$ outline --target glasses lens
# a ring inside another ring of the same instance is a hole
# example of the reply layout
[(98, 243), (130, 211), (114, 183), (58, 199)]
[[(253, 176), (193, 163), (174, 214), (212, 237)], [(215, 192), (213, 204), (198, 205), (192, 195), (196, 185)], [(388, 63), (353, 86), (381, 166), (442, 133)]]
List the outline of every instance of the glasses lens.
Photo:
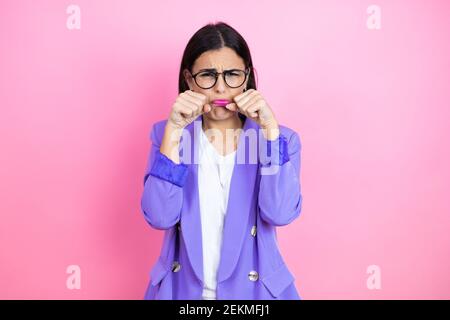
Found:
[(216, 74), (212, 72), (205, 71), (198, 74), (195, 79), (198, 86), (205, 89), (212, 87), (215, 84), (216, 80)]
[(244, 83), (246, 78), (246, 74), (244, 71), (238, 70), (231, 70), (225, 74), (225, 80), (228, 86), (235, 88), (239, 87)]

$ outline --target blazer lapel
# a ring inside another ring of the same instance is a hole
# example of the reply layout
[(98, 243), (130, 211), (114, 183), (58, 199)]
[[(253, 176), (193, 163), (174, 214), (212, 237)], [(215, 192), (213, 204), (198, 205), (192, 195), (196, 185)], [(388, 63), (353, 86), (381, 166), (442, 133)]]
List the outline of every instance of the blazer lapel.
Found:
[[(245, 133), (250, 129), (256, 129), (257, 125), (251, 120), (247, 118), (239, 139), (237, 153), (237, 157), (242, 153), (245, 157), (245, 163), (239, 163), (237, 158), (232, 174), (228, 201), (224, 224), (220, 263), (217, 278), (217, 283), (226, 280), (232, 273), (237, 263), (244, 238), (250, 212), (257, 198), (254, 195), (255, 181), (258, 167), (257, 163), (249, 163), (249, 143), (245, 143)], [(196, 130), (202, 130), (202, 120), (201, 116), (185, 128), (187, 136), (191, 140), (190, 147), (187, 143), (186, 151), (191, 153), (182, 157), (189, 160), (189, 173), (186, 181), (181, 221), (182, 233), (189, 259), (197, 277), (203, 284), (203, 262), (202, 231), (199, 200), (198, 179), (198, 139)], [(181, 139), (180, 146), (186, 147), (183, 143), (184, 135)]]
[[(189, 155), (183, 155), (183, 159), (189, 162), (189, 171), (184, 189), (183, 207), (181, 215), (181, 222), (182, 234), (186, 248), (187, 253), (195, 274), (201, 283), (203, 283), (203, 264), (202, 241), (202, 231), (199, 201), (198, 180), (198, 149), (197, 138), (195, 132), (195, 128), (203, 122), (196, 120), (185, 128), (187, 136), (183, 135), (179, 145), (187, 148), (183, 152), (188, 151)], [(182, 142), (185, 137), (190, 140), (190, 144)]]
[(238, 261), (246, 231), (248, 224), (249, 215), (256, 200), (254, 193), (255, 181), (258, 167), (257, 163), (249, 162), (249, 145), (253, 142), (245, 143), (245, 135), (249, 129), (255, 129), (256, 123), (247, 118), (240, 136), (238, 145), (237, 156), (242, 153), (246, 162), (236, 160), (231, 179), (228, 203), (224, 224), (220, 263), (217, 276), (217, 282), (221, 282), (230, 277)]

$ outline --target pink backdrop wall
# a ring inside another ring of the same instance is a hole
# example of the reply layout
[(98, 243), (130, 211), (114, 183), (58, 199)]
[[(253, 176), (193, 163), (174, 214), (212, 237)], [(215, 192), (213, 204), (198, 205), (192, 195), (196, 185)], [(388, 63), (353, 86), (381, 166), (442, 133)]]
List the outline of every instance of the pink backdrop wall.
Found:
[[(177, 73), (182, 52), (190, 36), (207, 22), (222, 20), (237, 28), (249, 43), (259, 75), (259, 89), (272, 107), (279, 121), (300, 133), (303, 145), (301, 178), (304, 203), (301, 217), (292, 224), (278, 230), (281, 251), (295, 276), (300, 295), (305, 299), (450, 298), (450, 203), (449, 199), (450, 161), (450, 62), (449, 20), (450, 1), (277, 1), (228, 1), (219, 6), (210, 1), (11, 1), (2, 0), (0, 4), (0, 196), (0, 298), (7, 299), (142, 299), (148, 280), (148, 273), (159, 252), (163, 234), (147, 225), (140, 211), (143, 174), (149, 149), (149, 131), (152, 123), (166, 117), (177, 94)], [(81, 29), (70, 30), (66, 25), (69, 4), (78, 5), (81, 11)], [(81, 289), (68, 289), (66, 267), (77, 264), (81, 270)], [(369, 15), (366, 10), (373, 3), (381, 9), (381, 29), (369, 29), (366, 23)], [(381, 289), (369, 289), (367, 267), (377, 265), (381, 271)]]

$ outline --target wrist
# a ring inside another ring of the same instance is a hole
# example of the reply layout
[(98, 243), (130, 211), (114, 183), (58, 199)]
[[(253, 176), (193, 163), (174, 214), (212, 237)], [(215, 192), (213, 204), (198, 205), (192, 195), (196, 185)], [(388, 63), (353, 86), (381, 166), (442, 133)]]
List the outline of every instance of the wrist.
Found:
[(276, 120), (274, 118), (263, 125), (260, 127), (262, 128), (264, 137), (268, 140), (275, 140), (279, 137), (280, 133), (279, 126)]
[(177, 125), (172, 122), (170, 121), (172, 120), (168, 120), (166, 123), (165, 129), (168, 130), (174, 131), (177, 130), (182, 130), (183, 128)]
[(169, 158), (173, 161), (178, 164), (180, 162), (179, 155), (179, 150), (180, 142), (183, 130), (174, 126), (168, 122), (167, 122), (165, 127), (164, 134), (160, 148), (160, 152)]

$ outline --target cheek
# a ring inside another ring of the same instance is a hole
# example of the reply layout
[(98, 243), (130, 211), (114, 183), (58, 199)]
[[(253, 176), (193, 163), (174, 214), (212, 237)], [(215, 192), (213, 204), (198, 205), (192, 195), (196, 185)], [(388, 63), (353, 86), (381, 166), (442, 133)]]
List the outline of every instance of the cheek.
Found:
[(193, 88), (192, 92), (193, 90), (194, 92), (202, 94), (208, 97), (209, 97), (209, 91), (198, 87), (199, 86), (194, 85)]
[(232, 96), (234, 97), (239, 95), (243, 93), (244, 92), (244, 88), (246, 87), (242, 86), (244, 87), (233, 89), (232, 92)]

